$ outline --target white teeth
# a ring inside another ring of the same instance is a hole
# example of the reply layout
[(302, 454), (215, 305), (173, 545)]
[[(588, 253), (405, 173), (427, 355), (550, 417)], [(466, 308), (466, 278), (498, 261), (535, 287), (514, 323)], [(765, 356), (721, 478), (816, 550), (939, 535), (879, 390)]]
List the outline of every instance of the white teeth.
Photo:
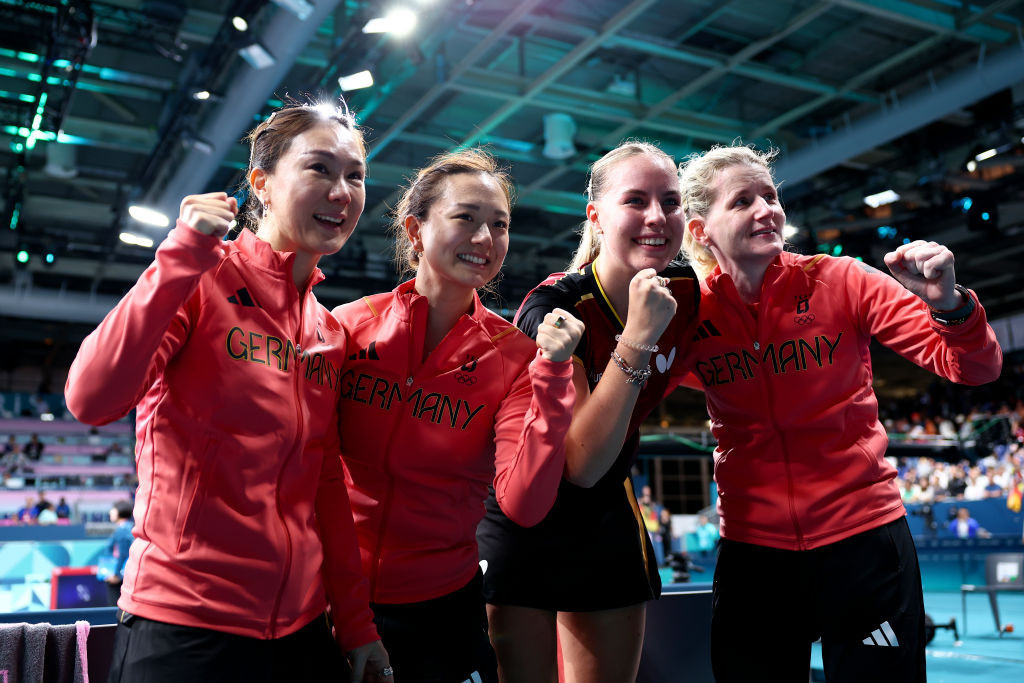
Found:
[(667, 242), (667, 238), (641, 238), (636, 241), (640, 244), (650, 246), (664, 246)]
[(487, 263), (487, 260), (484, 258), (468, 254), (459, 254), (458, 258), (465, 261), (479, 265), (483, 265)]
[(325, 221), (339, 225), (343, 223), (344, 219), (339, 217), (334, 216), (330, 216), (318, 214), (314, 214), (314, 219)]

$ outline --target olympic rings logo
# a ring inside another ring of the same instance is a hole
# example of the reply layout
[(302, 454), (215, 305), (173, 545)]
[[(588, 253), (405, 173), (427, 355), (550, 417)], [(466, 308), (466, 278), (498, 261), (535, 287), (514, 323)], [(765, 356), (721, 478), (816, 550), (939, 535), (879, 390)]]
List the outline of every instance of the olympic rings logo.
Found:
[(477, 382), (477, 378), (473, 375), (465, 374), (461, 372), (455, 373), (455, 378), (459, 383), (471, 386)]
[(807, 325), (815, 320), (814, 314), (810, 313), (805, 315), (797, 316), (794, 319), (795, 322), (800, 325)]

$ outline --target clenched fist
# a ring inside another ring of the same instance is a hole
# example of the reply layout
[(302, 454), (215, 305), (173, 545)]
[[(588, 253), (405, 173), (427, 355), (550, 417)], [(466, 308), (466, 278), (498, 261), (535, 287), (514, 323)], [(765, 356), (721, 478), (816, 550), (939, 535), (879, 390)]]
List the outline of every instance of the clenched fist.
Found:
[(885, 255), (884, 262), (898, 281), (907, 289), (916, 295), (932, 308), (938, 310), (954, 310), (964, 303), (961, 296), (954, 288), (956, 281), (954, 267), (954, 256), (948, 248), (935, 242), (918, 240), (899, 246), (896, 250)]
[(544, 357), (555, 362), (560, 362), (570, 359), (583, 334), (585, 326), (582, 322), (563, 309), (556, 308), (546, 314), (537, 331), (536, 342)]
[(179, 220), (205, 235), (210, 235), (220, 238), (226, 235), (237, 213), (237, 200), (223, 192), (215, 192), (203, 194), (186, 196), (181, 202)]

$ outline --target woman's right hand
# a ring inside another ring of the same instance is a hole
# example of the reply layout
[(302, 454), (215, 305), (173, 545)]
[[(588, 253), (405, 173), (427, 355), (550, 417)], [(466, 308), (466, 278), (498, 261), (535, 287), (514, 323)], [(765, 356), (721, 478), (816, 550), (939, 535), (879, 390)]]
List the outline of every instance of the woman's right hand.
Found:
[(221, 238), (226, 235), (237, 213), (237, 199), (222, 192), (213, 192), (204, 194), (187, 196), (181, 201), (179, 220), (201, 233)]
[(629, 308), (623, 336), (636, 343), (654, 345), (665, 330), (676, 312), (677, 304), (669, 288), (667, 279), (659, 276), (653, 268), (640, 270), (632, 279), (629, 288)]

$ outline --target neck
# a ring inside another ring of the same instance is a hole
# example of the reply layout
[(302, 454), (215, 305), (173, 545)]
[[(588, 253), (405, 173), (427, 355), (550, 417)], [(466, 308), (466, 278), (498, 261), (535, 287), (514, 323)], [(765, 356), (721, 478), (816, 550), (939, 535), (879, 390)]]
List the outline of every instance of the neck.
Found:
[(461, 316), (472, 311), (474, 301), (473, 290), (468, 288), (445, 287), (431, 281), (426, 277), (423, 282), (417, 275), (415, 288), (418, 294), (428, 299), (428, 311), (427, 330), (425, 342), (424, 355), (433, 350), (453, 327)]
[(767, 269), (771, 261), (756, 263), (741, 263), (719, 260), (722, 272), (730, 276), (742, 300), (749, 304), (758, 303), (760, 299), (762, 286)]
[(312, 255), (296, 251), (292, 269), (293, 281), (299, 292), (302, 292), (308, 282), (319, 259), (319, 256), (314, 257)]
[(611, 259), (598, 258), (594, 266), (595, 272), (605, 294), (620, 317), (624, 326), (627, 318), (629, 297), (629, 285), (636, 272), (626, 269), (615, 267)]
[[(294, 251), (294, 256), (292, 272), (293, 281), (298, 291), (302, 292), (320, 258), (320, 254), (312, 254), (301, 251)], [(277, 252), (291, 252), (290, 245), (285, 243), (280, 234), (273, 226), (264, 221), (260, 225), (256, 233), (256, 237), (266, 242)]]

